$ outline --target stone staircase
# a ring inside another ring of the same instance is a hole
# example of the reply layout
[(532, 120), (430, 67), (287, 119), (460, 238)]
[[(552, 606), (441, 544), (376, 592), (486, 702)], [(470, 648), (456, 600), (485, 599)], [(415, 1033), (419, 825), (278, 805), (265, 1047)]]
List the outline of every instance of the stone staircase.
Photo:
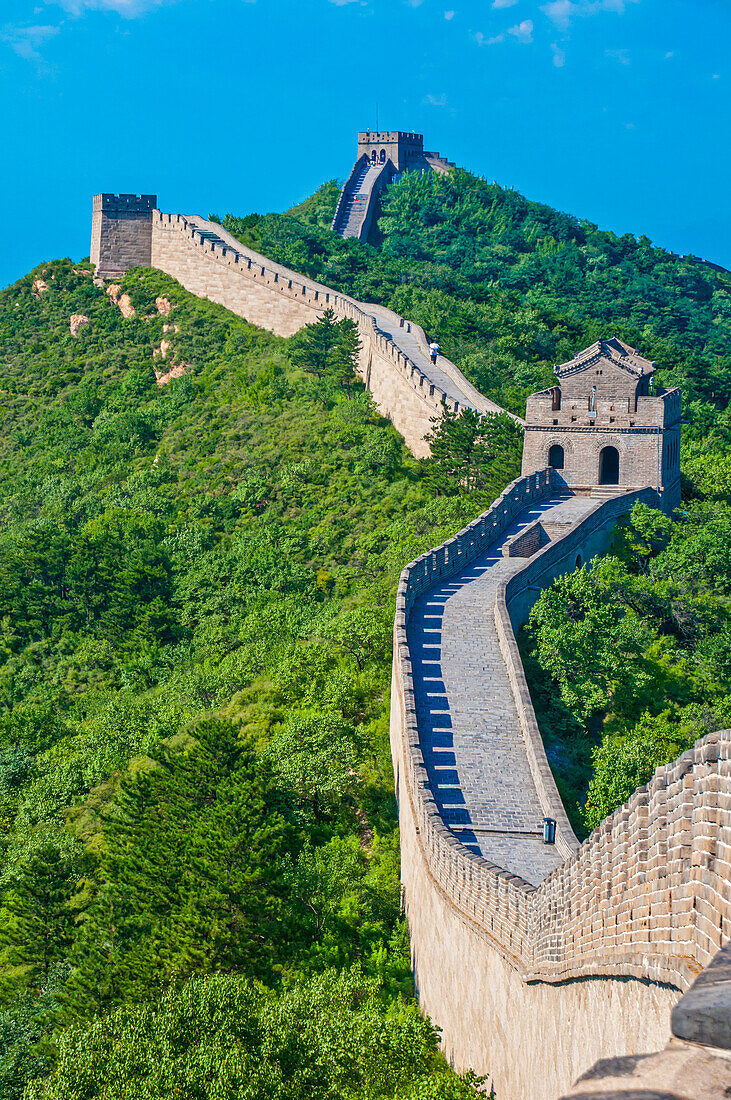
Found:
[(628, 491), (626, 487), (615, 485), (602, 485), (593, 487), (590, 494), (591, 498), (603, 501), (609, 500), (623, 495)]
[(367, 193), (362, 193), (363, 185), (371, 169), (370, 165), (364, 160), (351, 182), (343, 201), (339, 206), (333, 225), (333, 230), (343, 237), (358, 237), (367, 209), (368, 197)]

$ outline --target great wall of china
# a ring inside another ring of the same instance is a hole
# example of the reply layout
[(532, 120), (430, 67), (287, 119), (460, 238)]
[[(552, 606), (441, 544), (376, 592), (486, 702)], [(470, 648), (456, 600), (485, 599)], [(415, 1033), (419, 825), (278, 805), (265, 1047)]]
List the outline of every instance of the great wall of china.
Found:
[[(568, 823), (548, 766), (514, 637), (542, 587), (605, 548), (615, 523), (639, 499), (671, 507), (677, 489), (676, 450), (680, 405), (673, 392), (650, 398), (640, 356), (610, 340), (571, 362), (567, 378), (602, 356), (606, 367), (635, 371), (635, 408), (655, 409), (648, 423), (619, 422), (616, 405), (594, 387), (583, 425), (568, 402), (564, 422), (555, 390), (536, 396), (545, 424), (536, 421), (532, 465), (488, 510), (454, 538), (408, 565), (400, 578), (394, 634), (391, 740), (399, 803), (403, 885), (420, 1005), (443, 1030), (443, 1047), (455, 1066), (490, 1074), (500, 1100), (555, 1100), (560, 1096), (593, 1096), (598, 1100), (712, 1100), (731, 1094), (731, 956), (723, 948), (731, 933), (731, 732), (713, 733), (664, 769), (579, 845)], [(424, 437), (444, 407), (498, 411), (445, 359), (433, 370), (423, 330), (388, 310), (358, 302), (251, 252), (213, 222), (157, 211), (155, 196), (98, 195), (94, 201), (92, 256), (99, 278), (117, 278), (134, 265), (156, 266), (196, 293), (279, 335), (290, 335), (329, 308), (356, 321), (363, 344), (359, 370), (381, 411), (392, 420), (415, 455), (429, 453)], [(613, 452), (621, 464), (639, 449), (634, 480), (597, 478), (598, 449), (580, 466), (586, 486), (572, 486), (566, 472), (548, 465), (544, 455), (595, 440), (603, 416), (607, 421), (601, 454)], [(542, 844), (543, 818), (556, 822), (556, 845)], [(572, 1083), (599, 1059), (615, 1059), (597, 1069), (571, 1093)]]

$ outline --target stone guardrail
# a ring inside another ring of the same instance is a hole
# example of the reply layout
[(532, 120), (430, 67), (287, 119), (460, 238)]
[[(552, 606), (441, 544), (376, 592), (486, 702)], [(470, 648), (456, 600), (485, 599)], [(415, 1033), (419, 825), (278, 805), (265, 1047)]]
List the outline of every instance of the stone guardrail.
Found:
[(557, 845), (568, 861), (536, 887), (468, 850), (443, 823), (433, 796), (420, 745), (406, 623), (415, 598), (441, 579), (459, 571), (494, 541), (527, 505), (544, 497), (552, 488), (554, 473), (547, 469), (512, 483), (490, 509), (448, 542), (413, 561), (400, 576), (394, 632), (394, 690), (400, 698), (402, 750), (399, 756), (426, 866), (443, 897), (529, 982), (557, 982), (588, 976), (634, 976), (686, 988), (731, 933), (731, 848), (723, 838), (723, 826), (731, 823), (731, 732), (709, 734), (674, 762), (657, 770), (651, 781), (597, 828), (578, 850), (546, 760), (520, 661), (508, 609), (522, 586), (540, 586), (555, 575), (556, 560), (587, 540), (591, 533), (611, 523), (637, 499), (650, 499), (651, 490), (641, 490), (600, 504), (562, 539), (544, 548), (506, 586), (495, 607), (502, 652), (507, 660), (533, 774), (544, 810), (557, 821)]
[(731, 1092), (731, 944), (726, 944), (673, 1008), (671, 1016), (671, 1039), (665, 1048), (657, 1052), (606, 1058), (593, 1065), (561, 1099), (568, 1100), (661, 1100), (725, 1100)]
[[(399, 348), (396, 342), (380, 330), (374, 317), (359, 303), (312, 280), (304, 280), (296, 273), (243, 246), (218, 223), (208, 223), (203, 219), (163, 213), (157, 209), (153, 214), (153, 227), (180, 232), (211, 261), (235, 270), (243, 276), (289, 299), (318, 311), (330, 308), (340, 317), (348, 317), (357, 324), (361, 338), (378, 349), (426, 403), (432, 406), (436, 415), (441, 415), (444, 408), (457, 412), (466, 404), (447, 394), (428, 377), (426, 373)], [(470, 398), (471, 406), (482, 412), (503, 412), (501, 408), (485, 398), (465, 379), (454, 365), (444, 358), (439, 365)], [(390, 311), (383, 311), (393, 318), (395, 328), (411, 333), (428, 357), (428, 343), (421, 327)], [(214, 232), (225, 242), (221, 244), (206, 239), (205, 232)]]

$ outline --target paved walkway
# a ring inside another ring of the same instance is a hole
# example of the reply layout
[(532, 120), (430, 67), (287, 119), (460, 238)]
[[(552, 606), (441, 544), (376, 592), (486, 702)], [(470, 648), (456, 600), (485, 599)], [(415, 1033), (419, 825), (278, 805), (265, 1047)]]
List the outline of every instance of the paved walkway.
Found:
[(469, 384), (454, 363), (441, 356), (436, 366), (432, 365), (427, 351), (421, 344), (414, 333), (399, 325), (389, 310), (376, 304), (360, 302), (349, 296), (332, 290), (317, 282), (290, 270), (245, 246), (219, 224), (210, 222), (196, 215), (186, 215), (187, 221), (198, 228), (207, 239), (215, 243), (223, 244), (256, 263), (287, 278), (291, 278), (325, 294), (336, 294), (353, 303), (367, 314), (373, 316), (380, 331), (392, 339), (395, 344), (424, 374), (427, 378), (463, 407), (475, 408), (482, 412), (504, 412), (501, 407), (483, 396)]
[(543, 815), (530, 770), (508, 676), (499, 647), (494, 618), (495, 595), (500, 584), (526, 564), (525, 559), (501, 557), (501, 549), (507, 539), (538, 518), (549, 524), (574, 524), (597, 504), (592, 498), (555, 496), (527, 509), (487, 551), (463, 571), (424, 594), (414, 603), (407, 627), (412, 663), (420, 742), (431, 785), (443, 821), (470, 850), (537, 885), (563, 861), (554, 847), (541, 843)]

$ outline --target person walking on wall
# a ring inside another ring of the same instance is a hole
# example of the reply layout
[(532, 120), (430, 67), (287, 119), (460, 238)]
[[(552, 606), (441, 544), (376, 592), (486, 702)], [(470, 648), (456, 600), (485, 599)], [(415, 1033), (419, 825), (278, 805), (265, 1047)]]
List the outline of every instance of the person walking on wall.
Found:
[(429, 351), (430, 357), (432, 364), (436, 364), (438, 355), (441, 349), (439, 344), (435, 342), (431, 342), (429, 346)]

